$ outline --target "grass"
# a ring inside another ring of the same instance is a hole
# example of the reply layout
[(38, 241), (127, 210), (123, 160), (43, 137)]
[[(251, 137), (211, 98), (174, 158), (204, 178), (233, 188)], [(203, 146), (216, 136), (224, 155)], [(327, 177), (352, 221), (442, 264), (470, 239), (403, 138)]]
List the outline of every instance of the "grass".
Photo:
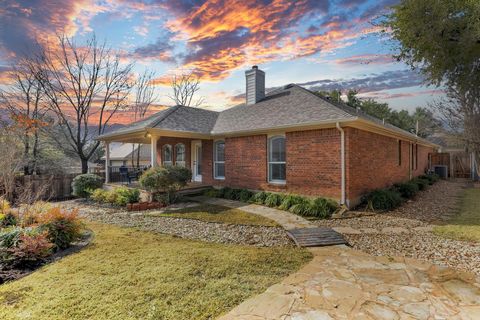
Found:
[(279, 226), (276, 222), (267, 218), (240, 210), (241, 209), (232, 209), (217, 205), (201, 204), (199, 206), (166, 212), (165, 213), (151, 214), (156, 216), (181, 218), (190, 219), (195, 219), (208, 222), (214, 222), (232, 224), (234, 224), (264, 226)]
[(435, 234), (448, 238), (470, 241), (480, 241), (480, 189), (476, 188), (466, 190), (463, 196), (459, 213), (454, 217), (445, 225), (435, 227), (434, 230)]
[(307, 251), (295, 248), (258, 248), (254, 247), (216, 244), (187, 240), (103, 224), (91, 223), (86, 225), (96, 233), (93, 243), (83, 250), (44, 267), (24, 278), (0, 286), (0, 319), (150, 319), (212, 319), (226, 312), (247, 298), (261, 292), (297, 269), (312, 257)]

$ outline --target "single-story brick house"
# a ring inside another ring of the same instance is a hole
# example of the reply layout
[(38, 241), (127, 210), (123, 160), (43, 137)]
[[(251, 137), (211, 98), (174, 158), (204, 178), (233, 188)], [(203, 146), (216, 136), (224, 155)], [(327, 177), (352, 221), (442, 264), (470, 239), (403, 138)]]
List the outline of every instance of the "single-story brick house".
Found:
[(333, 198), (348, 206), (356, 205), (363, 194), (373, 189), (387, 186), (423, 174), (429, 166), (429, 154), (435, 152), (438, 146), (422, 138), (376, 119), (344, 104), (333, 102), (295, 84), (290, 84), (265, 94), (265, 73), (255, 66), (246, 72), (246, 103), (219, 112), (177, 105), (161, 111), (145, 119), (113, 132), (103, 135), (97, 138), (107, 144), (114, 141), (151, 144), (151, 165), (183, 165), (192, 169), (193, 181), (212, 186), (223, 186), (284, 192)]

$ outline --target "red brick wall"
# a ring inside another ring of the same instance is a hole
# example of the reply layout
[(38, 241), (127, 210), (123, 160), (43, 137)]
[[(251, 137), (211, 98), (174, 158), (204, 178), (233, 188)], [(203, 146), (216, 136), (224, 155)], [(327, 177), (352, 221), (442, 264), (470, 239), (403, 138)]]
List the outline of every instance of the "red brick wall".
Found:
[[(401, 141), (401, 163), (399, 166), (398, 139), (385, 136), (353, 128), (345, 128), (346, 142), (346, 177), (347, 199), (353, 204), (358, 203), (360, 197), (364, 194), (373, 189), (387, 187), (395, 183), (409, 180), (411, 160), (410, 147), (411, 143), (407, 141)], [(413, 177), (423, 174), (428, 166), (428, 153), (433, 151), (433, 149), (418, 145), (418, 168), (412, 172)]]
[(182, 142), (185, 146), (185, 162), (187, 168), (191, 168), (191, 143), (192, 139), (187, 138), (165, 137), (160, 137), (157, 142), (157, 162), (160, 166), (162, 163), (162, 149), (164, 145), (169, 144), (172, 146), (173, 154), (173, 158), (171, 159), (175, 165), (176, 155), (175, 145)]
[(340, 199), (341, 193), (340, 132), (336, 129), (322, 129), (318, 130), (302, 131), (287, 133), (287, 190), (293, 193), (297, 193), (315, 196), (324, 196), (336, 199)]
[(213, 153), (212, 141), (203, 143), (205, 173), (202, 178), (205, 183), (212, 184), (217, 186), (226, 185), (234, 187), (258, 190), (281, 191), (317, 196), (325, 196), (337, 199), (340, 197), (340, 151), (339, 147), (340, 139), (339, 132), (335, 129), (327, 129), (323, 130), (317, 130), (293, 132), (286, 134), (287, 181), (286, 185), (268, 184), (267, 139), (267, 135), (225, 138), (225, 181), (213, 179), (212, 157)]

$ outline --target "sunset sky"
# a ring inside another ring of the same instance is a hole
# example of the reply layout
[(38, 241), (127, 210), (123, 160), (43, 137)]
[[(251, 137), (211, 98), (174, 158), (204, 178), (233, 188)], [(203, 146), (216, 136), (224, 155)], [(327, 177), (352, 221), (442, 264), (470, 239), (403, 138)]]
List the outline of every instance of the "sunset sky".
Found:
[[(437, 88), (422, 86), (422, 78), (403, 64), (393, 60), (391, 56), (393, 44), (386, 35), (380, 35), (370, 21), (385, 13), (397, 0), (302, 0), (298, 1), (272, 0), (255, 1), (247, 0), (201, 0), (126, 1), (62, 0), (13, 1), (2, 0), (0, 8), (0, 81), (5, 82), (4, 74), (19, 56), (29, 52), (29, 47), (35, 39), (45, 44), (57, 33), (65, 33), (81, 41), (95, 33), (99, 39), (105, 39), (111, 47), (119, 51), (124, 59), (136, 61), (135, 71), (140, 72), (146, 69), (155, 71), (160, 83), (178, 70), (186, 69), (195, 71), (202, 79), (200, 96), (205, 96), (205, 107), (220, 110), (240, 102), (245, 85), (244, 70), (255, 64), (265, 71), (267, 88), (295, 82), (312, 89), (357, 88), (362, 94), (388, 103), (396, 109), (405, 108), (410, 110), (417, 106), (423, 106), (440, 94)], [(160, 104), (172, 104), (166, 96), (170, 89), (159, 84)]]

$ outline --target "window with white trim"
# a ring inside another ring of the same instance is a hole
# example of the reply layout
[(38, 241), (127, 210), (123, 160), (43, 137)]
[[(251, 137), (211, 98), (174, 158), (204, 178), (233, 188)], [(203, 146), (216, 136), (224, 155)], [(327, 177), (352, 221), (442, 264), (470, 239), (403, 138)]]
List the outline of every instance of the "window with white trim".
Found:
[(217, 179), (224, 179), (225, 177), (225, 142), (223, 141), (216, 141), (214, 144), (214, 178)]
[(185, 146), (183, 143), (179, 143), (175, 145), (175, 165), (183, 167), (185, 167)]
[(274, 183), (286, 183), (286, 161), (285, 140), (286, 142), (285, 136), (273, 136), (268, 141), (268, 181)]
[(172, 146), (168, 144), (167, 144), (162, 147), (162, 162), (163, 166), (171, 166), (172, 164)]

